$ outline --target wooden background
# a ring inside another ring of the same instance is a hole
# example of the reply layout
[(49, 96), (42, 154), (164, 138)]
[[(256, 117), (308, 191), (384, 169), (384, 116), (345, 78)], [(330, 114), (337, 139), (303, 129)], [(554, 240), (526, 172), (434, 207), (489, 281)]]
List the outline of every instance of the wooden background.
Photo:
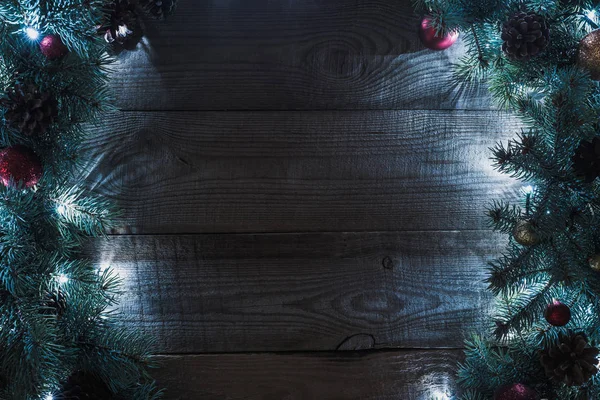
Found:
[(424, 50), (415, 34), (418, 21), (408, 0), (182, 0), (176, 14), (165, 23), (147, 23), (146, 37), (135, 51), (122, 53), (112, 79), (120, 111), (96, 129), (87, 149), (91, 153), (90, 181), (96, 190), (118, 201), (124, 211), (119, 228), (106, 240), (94, 241), (90, 252), (100, 264), (112, 265), (124, 278), (127, 290), (121, 305), (128, 323), (157, 338), (162, 368), (154, 373), (170, 399), (428, 399), (453, 394), (456, 363), (460, 358), (464, 332), (480, 327), (490, 306), (484, 283), (486, 262), (500, 254), (505, 240), (487, 229), (484, 210), (493, 198), (514, 199), (520, 186), (491, 169), (488, 147), (514, 136), (519, 127), (515, 118), (494, 109), (484, 88), (461, 92), (448, 85), (449, 65), (464, 52), (460, 42), (444, 53)]

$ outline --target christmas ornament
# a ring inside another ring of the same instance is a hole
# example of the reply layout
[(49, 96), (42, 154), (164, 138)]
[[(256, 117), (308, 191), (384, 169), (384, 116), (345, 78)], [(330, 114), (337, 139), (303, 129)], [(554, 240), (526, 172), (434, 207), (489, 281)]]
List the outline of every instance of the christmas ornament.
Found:
[(599, 349), (589, 346), (584, 335), (571, 333), (566, 335), (561, 335), (557, 344), (542, 352), (540, 360), (547, 376), (552, 379), (570, 386), (580, 386), (585, 383), (598, 372), (598, 357)]
[(140, 0), (139, 5), (148, 13), (157, 19), (163, 19), (172, 14), (175, 9), (177, 4), (177, 0)]
[(419, 36), (422, 43), (428, 48), (432, 50), (443, 50), (448, 48), (454, 44), (459, 36), (459, 32), (450, 32), (442, 36), (436, 36), (436, 30), (431, 25), (431, 19), (429, 16), (425, 16), (422, 20), (419, 27)]
[(532, 389), (520, 383), (515, 383), (502, 386), (495, 391), (493, 399), (496, 400), (538, 400), (538, 396), (536, 392)]
[(579, 44), (579, 48), (577, 60), (578, 65), (589, 71), (591, 78), (595, 80), (600, 80), (600, 29), (593, 31), (584, 37)]
[(532, 12), (519, 12), (503, 24), (501, 38), (503, 41), (502, 49), (509, 58), (519, 60), (527, 60), (537, 55), (547, 47), (550, 37), (550, 31), (543, 16), (537, 14)]
[(594, 254), (588, 258), (588, 262), (591, 269), (600, 272), (600, 254)]
[(570, 308), (566, 305), (556, 300), (555, 300), (547, 306), (545, 311), (544, 316), (548, 323), (554, 326), (564, 326), (570, 321), (571, 317), (571, 313)]
[(114, 399), (114, 396), (105, 383), (93, 374), (83, 371), (77, 371), (70, 376), (60, 389), (60, 393), (54, 396), (54, 400), (109, 400)]
[(28, 188), (36, 185), (42, 175), (42, 166), (41, 161), (37, 155), (31, 150), (25, 146), (18, 145), (6, 148), (0, 151), (0, 179), (5, 186), (9, 186), (10, 182), (21, 182)]
[(40, 91), (39, 88), (32, 84), (23, 84), (17, 83), (7, 91), (5, 99), (0, 100), (0, 105), (6, 108), (4, 117), (8, 125), (18, 130), (25, 135), (39, 135), (45, 133), (47, 129), (58, 115), (58, 106), (56, 101), (50, 93)]
[(573, 165), (573, 169), (576, 175), (585, 182), (590, 183), (595, 180), (596, 177), (600, 176), (600, 137), (593, 137), (592, 142), (583, 140), (580, 144), (572, 158)]
[(120, 44), (124, 44), (133, 37), (139, 35), (141, 29), (135, 9), (135, 4), (129, 0), (115, 0), (110, 13), (109, 21), (100, 28), (101, 32), (104, 32), (104, 38), (109, 43), (115, 42)]
[(54, 60), (60, 58), (64, 56), (68, 53), (68, 48), (64, 44), (58, 35), (47, 35), (41, 40), (39, 45), (42, 53), (46, 58), (50, 60)]
[(539, 237), (531, 221), (525, 220), (519, 220), (515, 225), (513, 231), (513, 236), (516, 241), (520, 244), (526, 246), (531, 246), (535, 245), (539, 243)]

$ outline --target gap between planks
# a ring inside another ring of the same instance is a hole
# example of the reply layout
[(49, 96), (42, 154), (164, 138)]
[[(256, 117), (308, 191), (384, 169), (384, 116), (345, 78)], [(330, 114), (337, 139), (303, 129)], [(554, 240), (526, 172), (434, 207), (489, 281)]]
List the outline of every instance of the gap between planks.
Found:
[(288, 356), (295, 355), (335, 355), (358, 354), (363, 355), (387, 353), (408, 353), (418, 351), (426, 352), (457, 351), (464, 350), (465, 346), (435, 347), (417, 347), (395, 348), (380, 348), (353, 350), (306, 350), (272, 351), (245, 351), (223, 352), (190, 352), (170, 353), (158, 352), (152, 356), (165, 358), (214, 356), (225, 355), (229, 356), (242, 355), (284, 355)]
[(369, 230), (363, 231), (359, 230), (345, 231), (280, 231), (266, 232), (262, 231), (252, 232), (200, 232), (189, 232), (179, 233), (175, 232), (159, 233), (123, 233), (107, 232), (104, 234), (108, 237), (121, 237), (168, 236), (185, 236), (208, 235), (250, 235), (254, 236), (263, 235), (302, 235), (325, 234), (329, 235), (360, 234), (408, 234), (412, 233), (416, 234), (421, 233), (469, 233), (486, 232), (493, 233), (494, 229), (482, 229), (476, 228), (472, 229), (466, 228), (465, 229), (443, 230), (444, 229), (418, 230), (381, 230), (375, 231)]

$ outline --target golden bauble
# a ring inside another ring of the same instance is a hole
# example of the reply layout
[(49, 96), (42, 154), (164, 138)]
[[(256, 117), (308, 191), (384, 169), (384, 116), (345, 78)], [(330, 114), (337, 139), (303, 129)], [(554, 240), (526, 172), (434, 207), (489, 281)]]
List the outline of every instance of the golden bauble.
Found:
[(583, 68), (589, 71), (592, 79), (596, 80), (600, 80), (600, 29), (593, 31), (583, 38), (580, 43), (577, 64)]
[(534, 226), (530, 221), (526, 220), (519, 220), (515, 225), (513, 232), (513, 236), (516, 241), (520, 244), (526, 246), (531, 246), (539, 243), (539, 237), (535, 230)]
[(591, 269), (600, 272), (600, 254), (594, 254), (588, 258), (588, 262)]

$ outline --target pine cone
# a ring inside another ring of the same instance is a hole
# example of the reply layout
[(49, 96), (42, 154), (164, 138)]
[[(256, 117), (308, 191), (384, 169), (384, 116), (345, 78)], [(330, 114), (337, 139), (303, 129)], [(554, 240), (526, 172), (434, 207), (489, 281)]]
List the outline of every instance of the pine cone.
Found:
[(587, 382), (590, 378), (598, 372), (598, 358), (599, 350), (594, 347), (589, 347), (585, 336), (581, 334), (560, 335), (558, 344), (542, 352), (540, 360), (547, 376), (552, 379), (563, 383), (570, 386), (580, 386)]
[(44, 297), (43, 303), (43, 307), (41, 308), (40, 313), (46, 315), (55, 315), (59, 317), (63, 315), (67, 304), (66, 297), (63, 292), (59, 290), (58, 292), (48, 292)]
[(116, 43), (122, 44), (126, 43), (130, 38), (137, 35), (141, 29), (135, 9), (135, 4), (128, 0), (115, 0), (110, 11), (110, 19), (99, 29), (103, 32), (106, 42), (111, 43), (118, 42)]
[(545, 49), (549, 42), (550, 31), (543, 16), (531, 12), (527, 13), (523, 12), (519, 12), (507, 21), (504, 24), (501, 37), (504, 42), (502, 48), (509, 58), (520, 60), (528, 60), (532, 57), (538, 55), (541, 51)]
[(140, 0), (139, 3), (142, 8), (150, 15), (157, 19), (164, 19), (173, 13), (177, 4), (177, 0)]
[(600, 137), (594, 137), (592, 141), (582, 141), (576, 151), (572, 158), (573, 164), (573, 169), (576, 175), (586, 182), (591, 183), (596, 177), (600, 176)]
[(49, 126), (51, 125), (58, 114), (58, 106), (56, 100), (47, 92), (41, 92), (34, 84), (25, 84), (17, 83), (7, 91), (5, 98), (0, 101), (1, 105), (6, 108), (4, 116), (8, 125), (18, 130), (25, 135), (37, 135), (44, 134)]
[(114, 396), (105, 383), (93, 374), (83, 371), (79, 371), (72, 374), (62, 386), (58, 395), (53, 397), (57, 400), (109, 400), (114, 399)]

